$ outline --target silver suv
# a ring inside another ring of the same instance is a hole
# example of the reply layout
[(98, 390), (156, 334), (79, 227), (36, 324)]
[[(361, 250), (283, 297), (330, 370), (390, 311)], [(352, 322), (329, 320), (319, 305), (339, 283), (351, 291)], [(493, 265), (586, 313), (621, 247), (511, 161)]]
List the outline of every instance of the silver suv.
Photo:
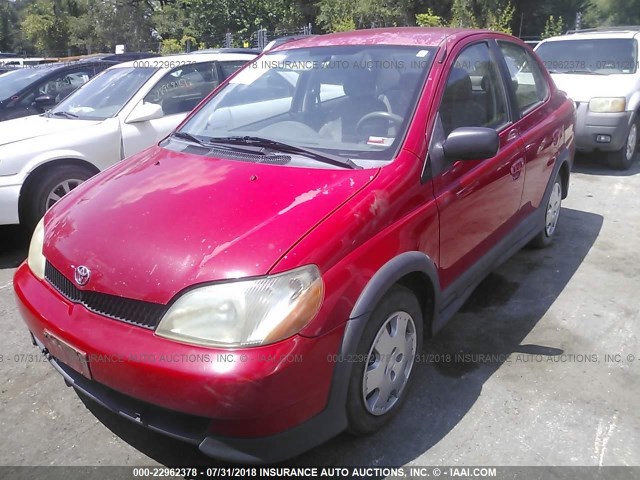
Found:
[(626, 170), (631, 166), (636, 156), (640, 113), (640, 71), (638, 63), (638, 41), (640, 34), (640, 27), (613, 27), (583, 30), (547, 39), (538, 44), (535, 50), (551, 74), (557, 86), (566, 93), (576, 104), (577, 115), (576, 128), (576, 150), (586, 152), (600, 151), (605, 153), (609, 164), (612, 168)]

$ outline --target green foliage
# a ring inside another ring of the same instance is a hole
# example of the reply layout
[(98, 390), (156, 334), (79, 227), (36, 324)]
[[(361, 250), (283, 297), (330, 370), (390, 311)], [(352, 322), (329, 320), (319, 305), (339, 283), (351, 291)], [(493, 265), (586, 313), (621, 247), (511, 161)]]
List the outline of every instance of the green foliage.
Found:
[(346, 2), (342, 0), (322, 0), (318, 3), (319, 9), (317, 20), (318, 24), (327, 31), (333, 32), (336, 31), (346, 31), (356, 29), (355, 19), (356, 15), (355, 2)]
[(327, 31), (343, 31), (358, 28), (386, 27), (407, 25), (413, 22), (413, 16), (409, 14), (413, 7), (413, 2), (409, 0), (358, 0), (354, 2), (346, 2), (342, 0), (321, 0), (317, 3), (319, 11), (316, 20), (319, 25)]
[(333, 25), (332, 31), (336, 32), (342, 32), (355, 30), (356, 26), (353, 18), (345, 18), (343, 19), (338, 19)]
[(426, 13), (416, 14), (416, 24), (421, 27), (434, 27), (443, 26), (444, 22), (443, 18), (439, 16), (434, 14), (433, 9), (429, 8)]
[(38, 51), (45, 55), (54, 55), (61, 51), (65, 46), (68, 33), (68, 28), (66, 18), (61, 15), (60, 6), (52, 1), (41, 1), (28, 7), (26, 14), (22, 22), (22, 30), (25, 36), (34, 46)]
[(640, 0), (312, 0), (0, 0), (0, 51), (13, 51), (22, 53), (57, 56), (82, 53), (113, 52), (116, 44), (125, 44), (128, 50), (184, 51), (184, 38), (190, 37), (192, 48), (223, 45), (226, 32), (232, 32), (234, 45), (240, 46), (251, 41), (257, 30), (263, 28), (271, 32), (285, 32), (295, 30), (311, 21), (316, 32), (346, 31), (361, 28), (410, 25), (484, 28), (526, 36), (548, 36), (562, 33), (567, 26), (572, 27), (576, 12), (582, 12), (583, 27), (622, 24), (640, 24)]
[(169, 55), (176, 54), (184, 52), (184, 48), (179, 40), (173, 39), (164, 39), (161, 43), (160, 53), (163, 55)]
[(6, 52), (12, 49), (15, 38), (18, 33), (13, 26), (17, 23), (17, 12), (13, 2), (5, 1), (0, 0), (0, 51)]
[(511, 34), (512, 33), (511, 26), (515, 8), (509, 1), (504, 8), (497, 9), (496, 14), (492, 11), (489, 12), (487, 18), (486, 28), (490, 30)]
[(543, 31), (541, 35), (541, 39), (544, 39), (563, 34), (564, 29), (563, 28), (563, 21), (562, 17), (555, 18), (552, 14), (547, 20)]
[(449, 26), (457, 28), (476, 28), (478, 25), (471, 0), (454, 0), (452, 8), (452, 17), (449, 23)]

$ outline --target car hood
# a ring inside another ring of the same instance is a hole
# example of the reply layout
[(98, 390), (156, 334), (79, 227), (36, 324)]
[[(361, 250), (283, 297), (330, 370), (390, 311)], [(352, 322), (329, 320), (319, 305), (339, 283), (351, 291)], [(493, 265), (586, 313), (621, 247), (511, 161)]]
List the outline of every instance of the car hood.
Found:
[(0, 146), (20, 141), (53, 134), (58, 134), (67, 131), (94, 125), (101, 123), (101, 121), (58, 118), (52, 118), (36, 115), (16, 119), (4, 121), (0, 124)]
[(577, 102), (588, 102), (591, 98), (598, 97), (626, 97), (628, 99), (635, 89), (636, 75), (626, 74), (599, 75), (579, 74), (551, 74), (552, 77), (557, 87), (568, 95), (573, 100)]
[(44, 250), (46, 258), (68, 278), (73, 279), (75, 266), (85, 265), (93, 272), (85, 289), (152, 302), (166, 303), (185, 288), (198, 283), (263, 275), (308, 231), (373, 179), (378, 170), (352, 170), (328, 168), (306, 168), (274, 166), (213, 158), (170, 151), (157, 147), (153, 147), (111, 168), (80, 186), (60, 201), (45, 217), (46, 236)]

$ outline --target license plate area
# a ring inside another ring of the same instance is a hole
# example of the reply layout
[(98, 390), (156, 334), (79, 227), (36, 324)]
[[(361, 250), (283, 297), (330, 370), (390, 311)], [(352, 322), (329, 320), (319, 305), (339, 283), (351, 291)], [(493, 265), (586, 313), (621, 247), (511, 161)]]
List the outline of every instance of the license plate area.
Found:
[(45, 338), (45, 346), (51, 355), (87, 378), (92, 379), (89, 363), (88, 356), (86, 353), (78, 349), (46, 330), (44, 330), (43, 334)]

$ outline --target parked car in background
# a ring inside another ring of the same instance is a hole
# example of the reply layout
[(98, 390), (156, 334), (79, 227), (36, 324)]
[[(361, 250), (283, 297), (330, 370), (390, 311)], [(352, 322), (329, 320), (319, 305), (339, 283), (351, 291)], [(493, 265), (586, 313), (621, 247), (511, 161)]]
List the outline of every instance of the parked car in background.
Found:
[(10, 67), (0, 66), (0, 75), (18, 69), (15, 67)]
[(61, 63), (19, 68), (0, 76), (0, 121), (38, 114), (42, 113), (59, 102), (98, 73), (107, 68), (118, 63), (105, 61), (87, 61), (83, 62)]
[(636, 157), (640, 116), (640, 70), (638, 66), (638, 40), (640, 36), (640, 27), (609, 27), (581, 31), (544, 40), (535, 49), (552, 76), (557, 86), (564, 91), (575, 101), (577, 110), (576, 135), (576, 149), (586, 152), (600, 151), (605, 153), (610, 167), (623, 170), (629, 169)]
[(0, 225), (22, 223), (33, 227), (47, 209), (60, 198), (88, 178), (111, 165), (156, 143), (174, 129), (185, 115), (225, 79), (252, 58), (254, 54), (218, 54), (181, 55), (137, 60), (113, 66), (96, 77), (45, 114), (2, 122), (0, 131)]
[(79, 59), (79, 61), (93, 61), (98, 60), (116, 62), (124, 62), (143, 59), (147, 58), (151, 58), (160, 57), (161, 55), (156, 53), (148, 52), (124, 52), (126, 53), (110, 54), (100, 54), (93, 56)]
[(21, 57), (13, 56), (8, 58), (6, 57), (0, 57), (0, 65), (6, 66), (23, 67), (34, 67), (36, 66), (56, 63), (60, 60), (58, 58), (44, 57)]
[[(21, 312), (32, 338), (70, 386), (135, 423), (195, 444), (206, 454), (233, 462), (276, 462), (300, 453), (347, 429), (360, 435), (377, 431), (396, 413), (405, 399), (424, 336), (438, 332), (491, 270), (530, 241), (540, 247), (550, 245), (557, 231), (561, 202), (567, 194), (574, 151), (574, 104), (556, 88), (541, 62), (524, 43), (506, 34), (477, 30), (396, 28), (363, 30), (306, 38), (283, 44), (247, 65), (190, 114), (170, 137), (82, 184), (53, 207), (35, 229), (28, 259), (17, 271), (13, 283)], [(153, 94), (141, 92), (126, 119), (149, 117), (162, 102)], [(509, 80), (507, 58), (532, 75), (525, 84)], [(71, 99), (54, 111), (83, 115)], [(92, 134), (91, 156), (117, 142), (98, 142)], [(180, 69), (168, 85), (182, 85)], [(127, 68), (120, 65), (92, 82)], [(129, 126), (143, 132), (144, 123)]]

